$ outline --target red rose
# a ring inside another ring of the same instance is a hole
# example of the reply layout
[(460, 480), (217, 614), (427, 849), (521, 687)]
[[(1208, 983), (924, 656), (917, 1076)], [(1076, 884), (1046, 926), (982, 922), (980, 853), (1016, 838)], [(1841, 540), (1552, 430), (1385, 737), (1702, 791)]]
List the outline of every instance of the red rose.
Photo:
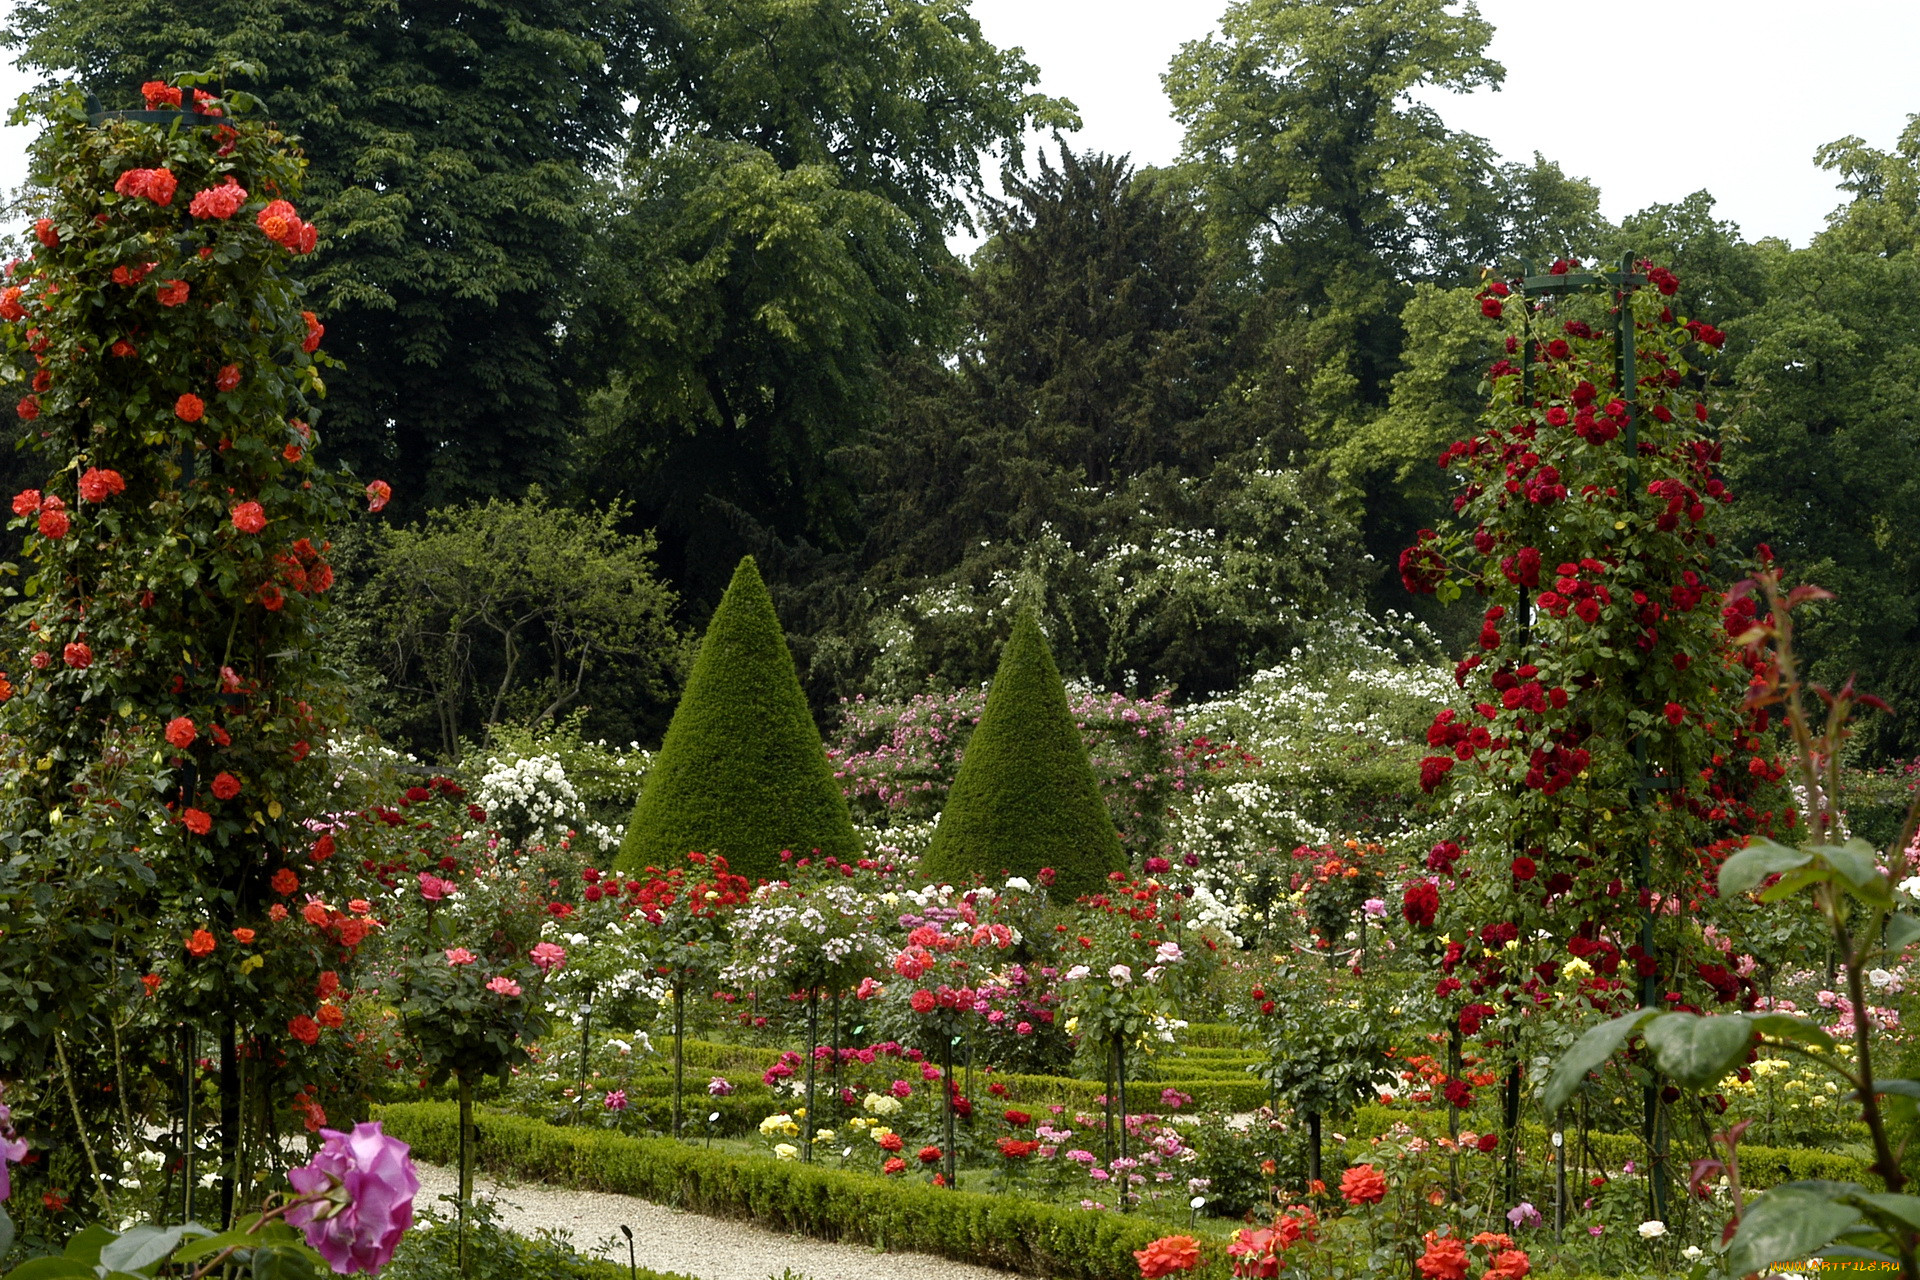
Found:
[(1430, 793), (1437, 789), (1454, 766), (1454, 759), (1449, 756), (1429, 756), (1422, 759), (1420, 774), (1420, 785), (1423, 792)]
[(170, 720), (164, 731), (164, 738), (176, 748), (184, 749), (192, 745), (197, 735), (197, 730), (193, 720), (183, 716)]
[(162, 81), (155, 80), (142, 83), (141, 90), (147, 109), (156, 111), (168, 107), (179, 109), (182, 98), (180, 89), (169, 85)]
[(1439, 895), (1436, 887), (1431, 881), (1421, 880), (1408, 884), (1404, 892), (1402, 912), (1409, 923), (1419, 928), (1430, 928), (1434, 924), (1439, 903)]
[(910, 999), (910, 1006), (914, 1012), (921, 1014), (929, 1013), (936, 1007), (937, 1001), (932, 993), (923, 989), (914, 992)]
[(1352, 1205), (1380, 1203), (1386, 1196), (1388, 1187), (1385, 1177), (1371, 1164), (1362, 1164), (1349, 1168), (1342, 1176), (1340, 1186), (1343, 1197)]
[(190, 215), (198, 219), (230, 219), (244, 204), (249, 193), (229, 176), (221, 186), (206, 188), (195, 195), (189, 207)]
[(1537, 873), (1537, 866), (1531, 858), (1521, 856), (1516, 858), (1512, 861), (1511, 868), (1512, 877), (1517, 881), (1530, 881), (1534, 879)]
[(185, 941), (185, 947), (195, 958), (204, 958), (215, 950), (217, 942), (213, 934), (202, 927), (194, 931)]
[(323, 862), (333, 856), (336, 847), (334, 838), (328, 834), (321, 837), (312, 845), (309, 856), (313, 862)]
[(253, 929), (243, 927), (232, 930), (232, 936), (235, 941), (243, 945), (251, 945), (255, 940), (256, 934)]
[(345, 1019), (344, 1012), (336, 1005), (328, 1003), (321, 1005), (317, 1011), (317, 1019), (321, 1026), (330, 1029), (337, 1029), (344, 1024)]
[(233, 527), (241, 532), (249, 534), (257, 534), (265, 528), (267, 523), (262, 506), (256, 501), (247, 501), (235, 505), (232, 509), (230, 519)]
[(64, 538), (70, 528), (70, 519), (65, 512), (63, 503), (56, 497), (49, 495), (43, 499), (37, 524), (39, 533), (50, 540), (58, 540)]
[(285, 600), (284, 594), (276, 584), (270, 583), (263, 583), (257, 594), (263, 607), (269, 611), (278, 611), (284, 606)]
[(234, 799), (242, 791), (242, 785), (238, 779), (228, 772), (223, 771), (217, 774), (211, 785), (211, 789), (216, 798), (225, 801)]
[(177, 398), (174, 411), (178, 418), (189, 423), (201, 421), (204, 415), (205, 404), (201, 398), (191, 393), (184, 393)]
[(40, 414), (40, 407), (36, 396), (28, 395), (16, 403), (16, 414), (22, 421), (34, 421)]
[(60, 242), (59, 234), (52, 218), (42, 217), (35, 222), (35, 231), (36, 237), (43, 246), (50, 248), (56, 247)]
[(316, 1044), (320, 1034), (320, 1026), (312, 1018), (305, 1015), (299, 1015), (289, 1021), (287, 1030), (295, 1039), (309, 1046)]
[(1481, 302), (1481, 309), (1484, 317), (1492, 319), (1498, 319), (1502, 317), (1504, 304), (1498, 299), (1493, 297), (1484, 297)]
[(82, 500), (95, 503), (102, 502), (108, 497), (125, 491), (127, 485), (118, 472), (110, 469), (91, 468), (82, 474), (78, 482), (79, 495)]
[(182, 822), (193, 833), (199, 835), (205, 835), (210, 832), (212, 820), (210, 815), (196, 808), (189, 807), (183, 813)]
[(301, 312), (307, 331), (302, 346), (304, 351), (310, 354), (316, 352), (324, 336), (325, 326), (318, 321), (316, 314), (310, 311)]
[(375, 480), (368, 483), (365, 490), (368, 501), (368, 509), (372, 512), (377, 512), (383, 509), (389, 502), (391, 495), (391, 486), (383, 480)]
[(1665, 705), (1664, 713), (1667, 721), (1670, 725), (1677, 727), (1685, 720), (1686, 710), (1684, 706), (1680, 704), (1670, 702)]
[(90, 668), (93, 656), (90, 646), (83, 642), (70, 642), (63, 647), (63, 659), (68, 666), (78, 669)]
[(228, 392), (237, 388), (241, 381), (241, 374), (237, 365), (230, 364), (224, 366), (219, 370), (216, 381), (217, 388), (223, 392)]
[(886, 1160), (882, 1167), (883, 1173), (891, 1176), (905, 1172), (908, 1167), (904, 1159), (893, 1157)]
[(1007, 1123), (1016, 1127), (1024, 1127), (1031, 1124), (1032, 1118), (1030, 1114), (1019, 1110), (1009, 1109), (1003, 1115)]
[(1479, 1150), (1484, 1153), (1491, 1153), (1499, 1147), (1499, 1138), (1497, 1134), (1491, 1133), (1484, 1133), (1479, 1136), (1477, 1143)]
[(939, 1147), (932, 1145), (926, 1145), (921, 1148), (917, 1154), (919, 1160), (924, 1164), (932, 1164), (941, 1159), (942, 1153)]
[(39, 490), (29, 489), (16, 494), (12, 501), (12, 509), (15, 515), (22, 517), (36, 512), (40, 509), (42, 498)]

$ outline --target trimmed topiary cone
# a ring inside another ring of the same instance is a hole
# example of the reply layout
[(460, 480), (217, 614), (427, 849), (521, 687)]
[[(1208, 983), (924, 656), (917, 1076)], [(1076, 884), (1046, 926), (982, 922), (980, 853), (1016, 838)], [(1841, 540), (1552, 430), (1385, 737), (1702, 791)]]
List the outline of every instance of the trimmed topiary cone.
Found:
[(1125, 855), (1091, 769), (1085, 744), (1071, 716), (1064, 686), (1044, 636), (1031, 612), (1021, 614), (1003, 651), (982, 717), (966, 746), (962, 762), (921, 867), (936, 881), (962, 881), (976, 874), (990, 880), (1005, 872), (1034, 880), (1041, 868), (1054, 868), (1056, 901), (1098, 891), (1109, 872), (1125, 868)]
[(752, 880), (777, 877), (781, 850), (856, 860), (861, 854), (846, 801), (835, 779), (800, 686), (793, 660), (766, 587), (751, 556), (742, 559), (703, 639), (688, 682), (629, 823), (617, 862), (625, 872), (677, 862), (689, 851), (725, 855), (733, 871)]

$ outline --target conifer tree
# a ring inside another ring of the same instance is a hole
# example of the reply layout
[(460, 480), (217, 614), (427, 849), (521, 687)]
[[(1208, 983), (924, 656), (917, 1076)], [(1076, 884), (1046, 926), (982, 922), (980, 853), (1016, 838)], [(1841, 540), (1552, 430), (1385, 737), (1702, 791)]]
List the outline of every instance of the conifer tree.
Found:
[(828, 764), (770, 596), (752, 557), (742, 558), (708, 628), (660, 752), (633, 813), (618, 859), (623, 870), (670, 863), (693, 851), (726, 856), (734, 871), (751, 879), (776, 876), (781, 850), (854, 859), (860, 854), (848, 807)]
[(1055, 893), (1065, 901), (1097, 890), (1108, 872), (1125, 867), (1124, 853), (1093, 776), (1087, 750), (1070, 713), (1064, 686), (1045, 638), (1031, 612), (1021, 615), (1006, 645), (980, 722), (970, 739), (938, 827), (921, 865), (936, 880), (957, 880), (976, 874), (991, 878), (1006, 873), (1035, 879), (1043, 868), (1053, 868)]

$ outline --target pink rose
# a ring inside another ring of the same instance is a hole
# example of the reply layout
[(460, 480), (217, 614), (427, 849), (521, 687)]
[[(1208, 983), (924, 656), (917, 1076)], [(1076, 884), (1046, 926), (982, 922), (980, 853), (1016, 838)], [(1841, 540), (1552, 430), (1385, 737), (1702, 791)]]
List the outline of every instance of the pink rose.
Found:
[(386, 1265), (413, 1219), (413, 1201), (420, 1187), (405, 1143), (383, 1134), (379, 1121), (357, 1124), (350, 1134), (322, 1128), (323, 1146), (309, 1165), (289, 1171), (288, 1178), (297, 1193), (320, 1198), (296, 1205), (287, 1215), (286, 1222), (304, 1231), (306, 1243), (322, 1255), (337, 1274), (376, 1273)]
[(564, 965), (566, 954), (564, 948), (549, 942), (543, 942), (536, 945), (530, 953), (530, 960), (544, 973), (550, 973)]
[(516, 997), (523, 994), (519, 984), (506, 976), (502, 975), (493, 978), (486, 985), (487, 989), (506, 998)]
[(462, 966), (474, 964), (477, 958), (473, 953), (464, 948), (457, 947), (445, 950), (445, 955), (450, 966)]

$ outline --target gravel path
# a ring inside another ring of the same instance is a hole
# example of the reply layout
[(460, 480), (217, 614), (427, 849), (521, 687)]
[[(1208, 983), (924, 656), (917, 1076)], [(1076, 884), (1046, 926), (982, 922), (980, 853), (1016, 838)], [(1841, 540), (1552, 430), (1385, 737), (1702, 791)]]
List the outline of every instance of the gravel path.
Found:
[[(681, 1273), (702, 1280), (777, 1280), (784, 1268), (810, 1280), (1010, 1280), (1012, 1273), (915, 1253), (882, 1254), (866, 1246), (827, 1242), (772, 1232), (747, 1222), (692, 1214), (628, 1196), (580, 1191), (541, 1184), (504, 1185), (476, 1175), (475, 1190), (493, 1197), (504, 1225), (526, 1234), (543, 1229), (567, 1232), (581, 1252), (625, 1263), (628, 1255), (620, 1224), (633, 1228), (639, 1264), (661, 1271)], [(457, 1191), (454, 1169), (417, 1163), (423, 1205)]]

